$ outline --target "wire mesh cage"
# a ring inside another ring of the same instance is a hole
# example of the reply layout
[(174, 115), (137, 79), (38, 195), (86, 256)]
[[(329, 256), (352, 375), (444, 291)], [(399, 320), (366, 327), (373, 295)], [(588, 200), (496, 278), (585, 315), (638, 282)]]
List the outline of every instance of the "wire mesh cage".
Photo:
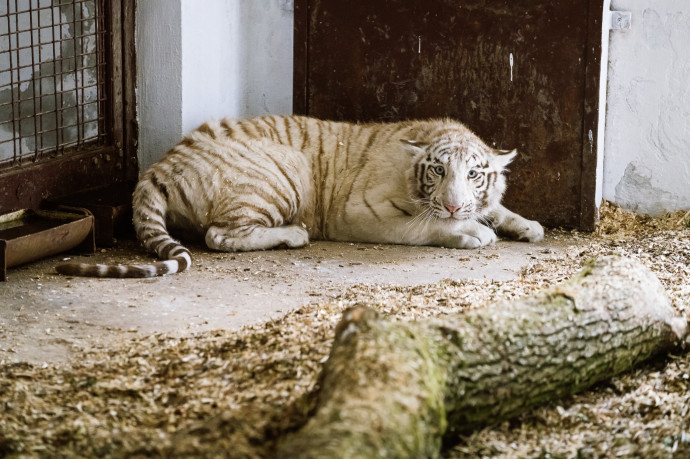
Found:
[(106, 53), (105, 0), (0, 0), (0, 168), (37, 161), (106, 142)]

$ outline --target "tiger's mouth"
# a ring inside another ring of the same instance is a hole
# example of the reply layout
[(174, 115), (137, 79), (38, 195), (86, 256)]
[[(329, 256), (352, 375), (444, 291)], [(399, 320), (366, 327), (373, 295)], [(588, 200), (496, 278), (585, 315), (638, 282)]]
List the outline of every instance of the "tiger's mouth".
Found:
[(445, 209), (441, 209), (437, 207), (433, 207), (433, 212), (435, 217), (442, 220), (455, 221), (464, 221), (468, 220), (473, 219), (474, 213), (466, 211), (459, 211), (451, 212)]

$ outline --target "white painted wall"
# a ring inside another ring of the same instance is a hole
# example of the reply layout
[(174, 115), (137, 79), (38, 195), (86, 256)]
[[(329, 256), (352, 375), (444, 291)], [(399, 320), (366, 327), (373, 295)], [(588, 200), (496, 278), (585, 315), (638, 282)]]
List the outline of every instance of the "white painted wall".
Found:
[(612, 10), (632, 11), (632, 28), (624, 32), (612, 32), (610, 38), (608, 87), (603, 185), (603, 197), (633, 211), (653, 215), (690, 208), (690, 0), (612, 0)]
[(182, 8), (182, 79), (183, 83), (182, 100), (182, 132), (187, 133), (212, 117), (235, 116), (241, 113), (241, 103), (244, 81), (241, 77), (242, 55), (241, 6), (239, 1), (213, 0), (181, 0)]
[(292, 0), (145, 0), (137, 2), (136, 22), (138, 110), (139, 124), (139, 168), (143, 172), (186, 134), (208, 119), (226, 117), (244, 118), (266, 114), (288, 114), (292, 112), (292, 43), (293, 13)]
[(242, 33), (244, 53), (242, 57), (244, 89), (240, 117), (258, 116), (268, 114), (292, 114), (293, 76), (293, 26), (294, 0), (241, 0)]
[(599, 95), (597, 137), (597, 157), (595, 189), (595, 202), (598, 206), (602, 201), (603, 197), (604, 157), (605, 141), (606, 109), (607, 103), (606, 97), (607, 93), (608, 67), (607, 63), (609, 59), (609, 45), (611, 17), (611, 0), (603, 0), (603, 7), (602, 34), (602, 50), (599, 85)]
[(166, 151), (179, 141), (182, 130), (182, 116), (181, 99), (182, 95), (181, 64), (182, 59), (181, 44), (181, 9), (178, 1), (162, 0), (146, 0), (137, 2), (135, 33), (137, 60), (137, 105), (139, 128), (139, 143), (138, 151), (140, 172), (142, 172)]

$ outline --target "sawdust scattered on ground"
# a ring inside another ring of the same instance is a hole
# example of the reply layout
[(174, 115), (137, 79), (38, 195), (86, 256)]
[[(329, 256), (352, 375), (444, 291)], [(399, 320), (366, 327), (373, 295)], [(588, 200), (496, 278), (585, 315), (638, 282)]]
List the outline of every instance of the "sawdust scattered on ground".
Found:
[[(606, 203), (598, 229), (591, 234), (560, 230), (549, 231), (549, 237), (578, 241), (569, 251), (533, 259), (517, 280), (506, 282), (448, 280), (420, 287), (380, 285), (350, 287), (333, 301), (301, 307), (278, 320), (232, 332), (220, 331), (183, 338), (160, 335), (130, 340), (111, 350), (86, 351), (70, 365), (5, 364), (0, 367), (0, 456), (85, 457), (177, 456), (212, 457), (267, 457), (277, 434), (300, 420), (300, 398), (313, 389), (322, 363), (326, 360), (336, 324), (343, 309), (362, 301), (396, 320), (412, 320), (489, 306), (496, 301), (519, 297), (568, 278), (591, 256), (616, 253), (634, 257), (652, 269), (666, 287), (676, 309), (686, 317), (690, 311), (690, 214), (678, 213), (655, 219), (630, 214)], [(690, 457), (690, 354), (663, 357), (582, 393), (547, 405), (509, 422), (487, 428), (461, 439), (445, 456), (449, 458), (490, 457)]]

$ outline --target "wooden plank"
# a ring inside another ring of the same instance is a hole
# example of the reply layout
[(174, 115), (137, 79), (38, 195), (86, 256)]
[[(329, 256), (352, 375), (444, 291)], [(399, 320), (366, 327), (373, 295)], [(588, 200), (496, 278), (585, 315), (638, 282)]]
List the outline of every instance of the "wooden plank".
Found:
[(294, 0), (294, 11), (293, 76), (293, 113), (301, 115), (308, 115), (308, 103), (307, 98), (308, 90), (308, 86), (309, 40), (309, 10), (310, 0)]
[(115, 148), (111, 147), (106, 147), (97, 149), (70, 154), (28, 165), (24, 165), (0, 171), (0, 214), (26, 208), (35, 209), (40, 207), (44, 199), (65, 195), (78, 191), (105, 185), (123, 180), (122, 163)]
[(135, 2), (124, 0), (120, 0), (123, 2), (122, 15), (123, 69), (122, 75), (123, 97), (122, 101), (124, 121), (123, 125), (124, 143), (124, 164), (126, 180), (131, 181), (137, 181), (139, 172), (138, 163), (138, 126), (136, 110), (136, 64), (135, 31)]
[(582, 139), (581, 203), (579, 229), (590, 231), (594, 230), (598, 217), (598, 205), (595, 201), (596, 191), (597, 158), (598, 142), (603, 141), (598, 131), (599, 113), (600, 80), (602, 48), (602, 24), (604, 0), (589, 0), (588, 23), (586, 52), (585, 83), (585, 93), (584, 97)]
[(106, 9), (105, 16), (107, 31), (106, 49), (105, 53), (108, 64), (104, 82), (107, 89), (108, 107), (108, 127), (111, 131), (111, 144), (121, 151), (124, 139), (123, 114), (122, 106), (123, 92), (122, 87), (123, 73), (122, 64), (123, 60), (122, 55), (122, 5), (121, 0), (108, 0), (103, 2)]

